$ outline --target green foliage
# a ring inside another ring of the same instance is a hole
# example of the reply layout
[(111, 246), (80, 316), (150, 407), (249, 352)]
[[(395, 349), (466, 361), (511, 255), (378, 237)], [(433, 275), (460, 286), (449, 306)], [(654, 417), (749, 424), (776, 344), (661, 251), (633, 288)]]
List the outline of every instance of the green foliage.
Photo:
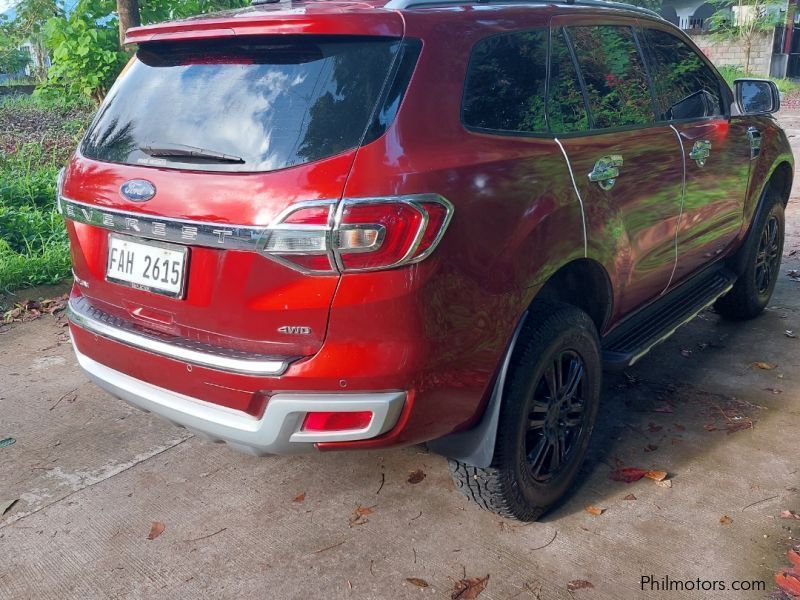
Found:
[(723, 40), (732, 40), (741, 44), (745, 49), (745, 62), (744, 69), (745, 73), (750, 73), (750, 56), (753, 43), (758, 34), (770, 31), (784, 19), (781, 10), (786, 6), (779, 0), (710, 0), (717, 10), (707, 21), (709, 26), (715, 38)]
[(59, 281), (68, 275), (70, 266), (68, 242), (62, 218), (54, 208), (56, 173), (75, 147), (89, 120), (90, 110), (86, 103), (71, 103), (63, 97), (58, 99), (18, 97), (0, 99), (0, 291)]
[(72, 96), (88, 97), (98, 103), (103, 99), (127, 59), (127, 55), (118, 48), (117, 18), (104, 18), (103, 13), (113, 6), (108, 2), (93, 0), (81, 0), (69, 17), (55, 17), (49, 20), (45, 31), (47, 46), (52, 49), (52, 65), (45, 85), (37, 93), (51, 96), (66, 93)]
[[(729, 66), (718, 66), (717, 69), (729, 85), (733, 87), (734, 79), (746, 77), (744, 70), (738, 66)], [(790, 79), (782, 78), (769, 78), (775, 82), (779, 90), (783, 94), (793, 94), (800, 91), (800, 84)]]

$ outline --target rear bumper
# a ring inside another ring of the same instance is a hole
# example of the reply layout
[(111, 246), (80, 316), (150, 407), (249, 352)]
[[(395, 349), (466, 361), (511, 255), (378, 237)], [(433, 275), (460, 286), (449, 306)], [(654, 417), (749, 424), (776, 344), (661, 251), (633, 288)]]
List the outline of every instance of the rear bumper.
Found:
[[(402, 411), (406, 398), (406, 392), (344, 393), (279, 393), (271, 396), (262, 417), (255, 417), (244, 412), (204, 401), (148, 383), (106, 366), (81, 353), (76, 346), (75, 350), (79, 364), (90, 379), (103, 389), (139, 408), (157, 414), (174, 423), (215, 442), (225, 442), (237, 450), (257, 455), (298, 453), (311, 450), (317, 443), (350, 441), (371, 439), (384, 433), (395, 425)], [(374, 415), (368, 426), (362, 429), (330, 432), (308, 432), (301, 429), (305, 414), (314, 411), (348, 412), (353, 411), (371, 411)]]

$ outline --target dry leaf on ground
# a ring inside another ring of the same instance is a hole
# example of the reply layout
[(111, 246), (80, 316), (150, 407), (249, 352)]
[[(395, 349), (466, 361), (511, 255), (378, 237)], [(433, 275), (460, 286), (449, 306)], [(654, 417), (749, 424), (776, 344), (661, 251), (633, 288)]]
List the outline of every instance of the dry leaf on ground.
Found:
[(0, 499), (0, 516), (6, 514), (18, 501), (18, 499), (14, 499), (5, 501)]
[(428, 582), (423, 579), (414, 577), (409, 577), (411, 578), (406, 578), (406, 581), (420, 588), (425, 588), (429, 587), (429, 586)]
[(643, 452), (652, 452), (658, 449), (658, 446), (651, 443), (645, 446), (643, 450), (645, 451)]
[(794, 550), (787, 550), (787, 557), (792, 564), (793, 564), (795, 568), (800, 568), (800, 553)]
[(417, 469), (417, 470), (410, 472), (407, 481), (411, 484), (417, 484), (425, 479), (426, 475), (421, 469)]
[(637, 497), (633, 494), (629, 494), (623, 498), (625, 499), (623, 500), (634, 501), (632, 500), (637, 500)]
[(148, 540), (154, 540), (162, 534), (165, 529), (165, 524), (162, 522), (152, 522), (151, 527), (149, 533), (147, 537)]
[(726, 515), (724, 515), (719, 519), (720, 524), (725, 525), (732, 523), (732, 519)]
[(593, 584), (586, 580), (573, 580), (568, 582), (567, 586), (567, 590), (571, 592), (581, 589), (590, 588), (594, 588)]
[(635, 467), (626, 467), (622, 468), (613, 469), (609, 474), (609, 478), (616, 481), (623, 481), (627, 483), (631, 483), (637, 481), (643, 477), (644, 477), (648, 470)]
[(663, 480), (656, 480), (655, 483), (657, 486), (665, 488), (671, 488), (672, 486), (672, 480), (670, 479), (665, 479)]
[(468, 578), (462, 579), (456, 582), (451, 596), (451, 600), (474, 600), (487, 586), (490, 575), (488, 574), (483, 578)]
[(658, 482), (663, 480), (667, 477), (668, 473), (666, 471), (654, 470), (649, 470), (643, 476)]
[(764, 370), (774, 370), (777, 366), (776, 364), (760, 361), (756, 361), (751, 364), (752, 367)]
[(293, 502), (296, 503), (300, 503), (304, 502), (305, 498), (305, 492), (302, 492), (293, 498)]
[(780, 513), (780, 518), (787, 519), (793, 519), (800, 520), (800, 514), (790, 510), (782, 510)]
[(607, 509), (599, 508), (590, 505), (585, 507), (585, 511), (592, 515), (597, 516), (601, 515)]
[(359, 505), (354, 511), (353, 514), (349, 520), (349, 526), (366, 524), (368, 521), (365, 515), (371, 514), (373, 511), (371, 507), (364, 507)]

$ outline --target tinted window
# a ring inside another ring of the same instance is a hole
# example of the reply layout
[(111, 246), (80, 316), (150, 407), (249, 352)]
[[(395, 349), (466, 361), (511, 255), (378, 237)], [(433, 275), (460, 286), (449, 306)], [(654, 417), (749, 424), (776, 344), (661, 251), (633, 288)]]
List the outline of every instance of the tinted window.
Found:
[(547, 29), (527, 32), (492, 36), (477, 43), (472, 54), (464, 92), (463, 118), (466, 125), (486, 129), (520, 132), (543, 132), (547, 130), (545, 119), (545, 91), (547, 56)]
[(631, 28), (616, 26), (589, 26), (568, 28), (586, 88), (594, 128), (607, 128), (646, 124), (654, 121), (652, 99), (645, 70), (634, 40)]
[[(269, 171), (324, 158), (357, 146), (369, 124), (400, 42), (392, 39), (332, 38), (301, 36), (264, 39), (254, 42), (213, 42), (185, 44), (145, 44), (137, 53), (138, 60), (124, 73), (83, 142), (82, 151), (88, 157), (106, 161), (208, 170)], [(192, 155), (193, 150), (202, 149), (207, 156)]]
[(720, 93), (720, 85), (718, 79), (695, 51), (680, 39), (666, 32), (657, 30), (645, 30), (645, 46), (656, 92), (657, 106), (659, 119), (664, 120), (699, 118), (723, 114)]
[(548, 120), (551, 131), (558, 133), (588, 130), (588, 117), (578, 77), (562, 30), (554, 30), (551, 42), (551, 63), (550, 82), (547, 108), (548, 112)]

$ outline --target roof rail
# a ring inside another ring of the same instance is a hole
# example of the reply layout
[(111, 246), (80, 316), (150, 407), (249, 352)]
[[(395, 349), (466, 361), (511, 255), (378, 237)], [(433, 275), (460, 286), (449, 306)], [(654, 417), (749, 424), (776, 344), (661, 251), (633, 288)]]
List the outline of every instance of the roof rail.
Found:
[(589, 6), (613, 8), (631, 11), (662, 19), (663, 17), (653, 10), (621, 2), (606, 0), (577, 0), (560, 2), (556, 0), (389, 0), (383, 8), (399, 10), (428, 6), (443, 6), (473, 4), (536, 4)]

